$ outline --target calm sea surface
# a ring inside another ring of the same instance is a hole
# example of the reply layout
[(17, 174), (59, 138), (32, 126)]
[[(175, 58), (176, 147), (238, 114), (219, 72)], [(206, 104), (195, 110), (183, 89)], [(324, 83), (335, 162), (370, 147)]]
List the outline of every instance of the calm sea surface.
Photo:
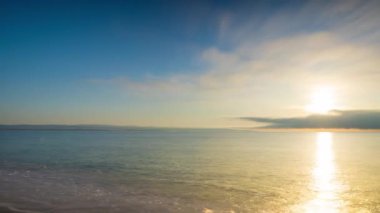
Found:
[(226, 130), (170, 130), (102, 131), (49, 131), (5, 130), (0, 132), (0, 210), (28, 212), (380, 212), (380, 133), (274, 133)]

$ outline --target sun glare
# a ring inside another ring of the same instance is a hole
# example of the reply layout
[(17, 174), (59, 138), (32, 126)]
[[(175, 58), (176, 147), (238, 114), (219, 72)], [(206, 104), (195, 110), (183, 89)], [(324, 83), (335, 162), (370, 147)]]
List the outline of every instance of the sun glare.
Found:
[(311, 97), (311, 104), (309, 104), (306, 108), (307, 111), (314, 113), (323, 114), (327, 113), (334, 108), (334, 97), (333, 90), (329, 87), (320, 87), (315, 89)]
[(336, 176), (336, 171), (334, 155), (332, 133), (328, 132), (319, 132), (316, 136), (316, 152), (315, 167), (312, 174), (314, 180), (312, 183), (312, 188), (315, 193), (315, 198), (307, 203), (306, 202), (305, 208), (305, 212), (316, 213), (331, 213), (340, 212), (344, 207), (340, 197), (342, 186), (339, 182)]

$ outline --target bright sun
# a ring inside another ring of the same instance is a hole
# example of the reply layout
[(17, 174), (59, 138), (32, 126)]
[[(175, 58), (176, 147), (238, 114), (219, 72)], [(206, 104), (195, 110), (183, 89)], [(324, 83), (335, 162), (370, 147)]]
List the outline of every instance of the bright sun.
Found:
[(313, 92), (311, 98), (311, 102), (306, 108), (307, 111), (314, 113), (323, 114), (327, 113), (335, 107), (334, 98), (334, 91), (329, 87), (317, 87)]

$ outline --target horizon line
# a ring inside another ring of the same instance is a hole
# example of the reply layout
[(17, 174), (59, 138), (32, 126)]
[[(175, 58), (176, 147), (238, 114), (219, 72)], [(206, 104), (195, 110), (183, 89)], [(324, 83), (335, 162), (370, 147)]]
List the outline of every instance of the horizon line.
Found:
[(122, 130), (153, 129), (170, 129), (193, 130), (237, 130), (244, 131), (267, 132), (380, 132), (380, 129), (370, 129), (348, 128), (276, 128), (254, 127), (184, 127), (162, 126), (150, 126), (128, 125), (101, 124), (0, 124), (0, 130), (80, 130), (84, 131), (88, 130), (97, 131)]

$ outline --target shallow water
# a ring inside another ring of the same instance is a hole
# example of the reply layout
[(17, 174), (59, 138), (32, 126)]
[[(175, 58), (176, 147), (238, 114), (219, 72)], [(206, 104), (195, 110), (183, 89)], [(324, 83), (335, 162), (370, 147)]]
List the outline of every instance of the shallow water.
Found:
[(46, 212), (359, 212), (380, 212), (380, 133), (277, 133), (223, 130), (160, 130), (118, 131), (13, 131), (0, 131), (0, 207), (23, 211)]

